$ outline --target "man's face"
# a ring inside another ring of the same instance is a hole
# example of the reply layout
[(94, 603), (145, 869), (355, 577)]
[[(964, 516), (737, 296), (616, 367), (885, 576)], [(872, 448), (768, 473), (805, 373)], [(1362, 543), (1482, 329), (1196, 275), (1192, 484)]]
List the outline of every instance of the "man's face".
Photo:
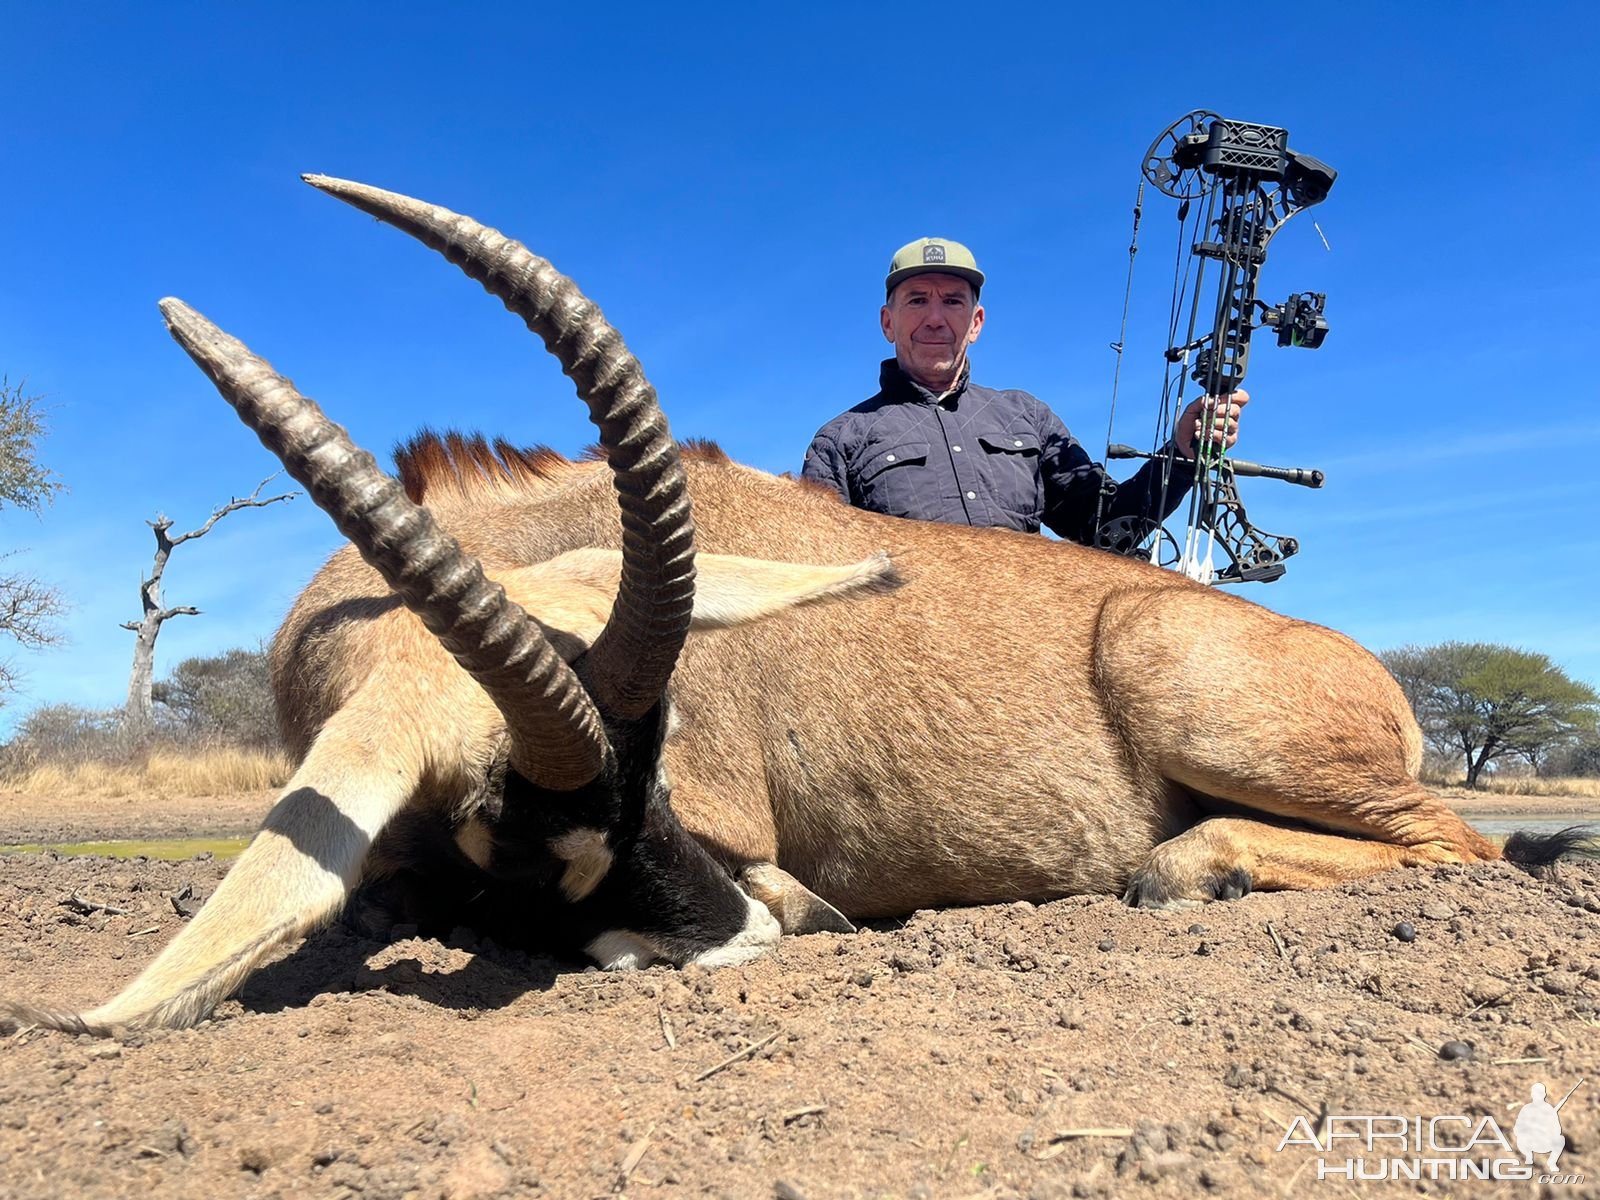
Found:
[(954, 383), (965, 355), (966, 347), (977, 340), (984, 321), (984, 309), (975, 300), (970, 283), (956, 276), (932, 273), (915, 276), (899, 284), (880, 312), (881, 326), (886, 339), (894, 344), (899, 365), (908, 376), (931, 391), (943, 391)]

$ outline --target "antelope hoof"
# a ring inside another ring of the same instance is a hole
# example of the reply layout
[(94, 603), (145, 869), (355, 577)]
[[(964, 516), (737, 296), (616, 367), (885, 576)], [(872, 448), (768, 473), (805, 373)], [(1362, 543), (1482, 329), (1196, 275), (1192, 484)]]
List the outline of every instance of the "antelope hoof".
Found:
[(1130, 906), (1168, 911), (1183, 911), (1213, 900), (1236, 900), (1250, 893), (1253, 886), (1249, 872), (1241, 867), (1219, 870), (1198, 880), (1182, 880), (1175, 878), (1153, 864), (1148, 863), (1134, 875), (1122, 899)]

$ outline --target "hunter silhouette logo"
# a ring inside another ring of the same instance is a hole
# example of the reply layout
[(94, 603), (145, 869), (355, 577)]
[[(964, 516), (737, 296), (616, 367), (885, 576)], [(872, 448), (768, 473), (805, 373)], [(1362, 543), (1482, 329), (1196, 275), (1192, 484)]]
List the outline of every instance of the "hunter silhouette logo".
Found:
[(1546, 1098), (1547, 1092), (1544, 1083), (1532, 1084), (1530, 1101), (1520, 1108), (1513, 1127), (1512, 1134), (1517, 1150), (1522, 1153), (1526, 1162), (1531, 1164), (1535, 1155), (1547, 1155), (1545, 1165), (1547, 1170), (1554, 1171), (1566, 1143), (1560, 1124), (1559, 1111), (1583, 1083), (1585, 1079), (1581, 1078), (1558, 1103), (1552, 1106)]
[(929, 244), (923, 248), (923, 259), (925, 264), (942, 264), (946, 262), (946, 254), (945, 247), (940, 244)]

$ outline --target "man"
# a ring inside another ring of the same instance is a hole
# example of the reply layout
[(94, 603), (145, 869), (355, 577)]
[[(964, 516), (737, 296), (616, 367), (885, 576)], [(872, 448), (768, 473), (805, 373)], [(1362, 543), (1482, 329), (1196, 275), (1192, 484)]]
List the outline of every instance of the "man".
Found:
[(1128, 515), (1160, 520), (1173, 511), (1192, 484), (1195, 444), (1208, 425), (1216, 444), (1232, 447), (1247, 394), (1241, 390), (1215, 403), (1205, 397), (1190, 404), (1176, 421), (1174, 441), (1179, 453), (1163, 495), (1161, 459), (1150, 461), (1100, 505), (1105, 474), (1047, 406), (1025, 391), (986, 389), (970, 382), (967, 348), (979, 338), (986, 316), (978, 297), (985, 278), (967, 247), (948, 239), (922, 238), (903, 247), (892, 259), (880, 321), (885, 338), (895, 346), (895, 356), (881, 365), (879, 393), (821, 427), (803, 462), (803, 477), (832, 487), (850, 505), (901, 517), (1038, 532), (1042, 523), (1065, 539), (1093, 545), (1098, 509), (1103, 520)]
[(1524, 1155), (1526, 1164), (1531, 1164), (1534, 1154), (1547, 1155), (1546, 1171), (1555, 1172), (1558, 1159), (1566, 1145), (1558, 1112), (1567, 1099), (1555, 1106), (1547, 1101), (1547, 1089), (1543, 1083), (1534, 1083), (1531, 1090), (1531, 1100), (1520, 1108), (1514, 1125), (1512, 1136), (1518, 1151)]

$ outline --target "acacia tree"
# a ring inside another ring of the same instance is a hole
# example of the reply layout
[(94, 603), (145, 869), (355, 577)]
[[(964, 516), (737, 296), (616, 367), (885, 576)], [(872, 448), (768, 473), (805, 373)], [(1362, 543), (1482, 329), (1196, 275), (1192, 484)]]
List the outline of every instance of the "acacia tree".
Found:
[(154, 532), (157, 546), (151, 572), (140, 584), (141, 620), (122, 623), (122, 628), (135, 632), (136, 638), (125, 712), (130, 731), (139, 736), (149, 734), (154, 728), (153, 689), (154, 648), (161, 628), (167, 620), (180, 615), (200, 615), (200, 610), (192, 606), (162, 606), (161, 581), (172, 552), (177, 546), (204, 536), (225, 516), (245, 508), (261, 508), (277, 502), (291, 500), (300, 493), (293, 492), (262, 498), (260, 492), (276, 476), (270, 476), (260, 483), (248, 497), (232, 499), (216, 509), (202, 526), (174, 537), (170, 533), (173, 521), (159, 512), (156, 520), (146, 522)]
[[(0, 376), (0, 507), (8, 505), (38, 514), (63, 486), (51, 472), (37, 463), (37, 443), (47, 430), (39, 397), (27, 395), (23, 382), (14, 385)], [(0, 633), (28, 649), (58, 644), (59, 638), (55, 625), (65, 606), (57, 589), (22, 571), (0, 571)], [(15, 691), (18, 679), (17, 671), (9, 662), (0, 660), (0, 692)], [(0, 553), (0, 560), (9, 559), (14, 552)]]
[(1572, 744), (1594, 729), (1600, 710), (1600, 693), (1585, 683), (1571, 679), (1545, 655), (1495, 644), (1451, 642), (1429, 647), (1408, 646), (1379, 656), (1403, 688), (1429, 744), (1464, 763), (1467, 787), (1476, 787), (1484, 767), (1508, 756), (1521, 756), (1538, 767), (1553, 751)]

